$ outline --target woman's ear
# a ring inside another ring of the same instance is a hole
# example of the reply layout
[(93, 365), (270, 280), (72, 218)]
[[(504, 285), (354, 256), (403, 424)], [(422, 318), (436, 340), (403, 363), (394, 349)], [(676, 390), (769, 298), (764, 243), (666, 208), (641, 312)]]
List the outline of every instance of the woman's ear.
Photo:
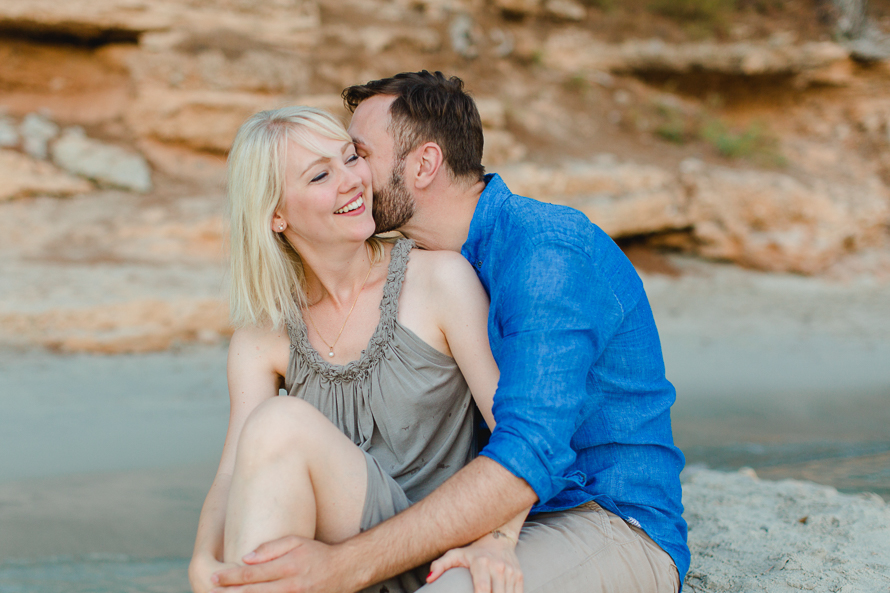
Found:
[(440, 172), (444, 161), (444, 156), (441, 147), (437, 144), (433, 142), (427, 142), (417, 149), (417, 173), (414, 181), (415, 185), (418, 189), (425, 189), (432, 183)]
[(283, 232), (287, 226), (285, 221), (283, 217), (277, 211), (272, 219), (270, 227), (273, 232)]

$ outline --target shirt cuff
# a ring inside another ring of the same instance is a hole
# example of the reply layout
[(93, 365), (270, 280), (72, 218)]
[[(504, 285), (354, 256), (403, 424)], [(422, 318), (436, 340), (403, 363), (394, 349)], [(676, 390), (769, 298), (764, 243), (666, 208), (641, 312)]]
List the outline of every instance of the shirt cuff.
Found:
[(585, 476), (580, 472), (573, 472), (567, 476), (553, 475), (552, 470), (535, 449), (526, 439), (499, 424), (485, 447), (480, 454), (500, 464), (515, 476), (526, 481), (538, 497), (538, 504), (545, 503), (567, 488), (583, 486), (585, 482)]

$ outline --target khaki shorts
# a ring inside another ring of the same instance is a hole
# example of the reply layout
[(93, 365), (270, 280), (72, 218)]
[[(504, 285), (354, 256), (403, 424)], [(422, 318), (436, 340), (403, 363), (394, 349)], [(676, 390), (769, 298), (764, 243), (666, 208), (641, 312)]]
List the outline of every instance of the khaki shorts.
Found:
[[(678, 572), (670, 556), (651, 540), (644, 531), (628, 524), (617, 516), (603, 509), (595, 503), (588, 503), (576, 508), (559, 512), (535, 515), (526, 521), (520, 534), (517, 553), (523, 573), (525, 593), (631, 593), (677, 592), (679, 588)], [(448, 571), (435, 582), (420, 589), (419, 593), (473, 592), (469, 570), (457, 567)]]
[[(539, 514), (529, 518), (521, 530), (517, 552), (524, 577), (524, 593), (644, 593), (676, 593), (679, 588), (678, 572), (671, 558), (640, 529), (628, 524), (618, 517), (592, 502), (566, 511)], [(396, 482), (383, 470), (372, 456), (365, 454), (368, 465), (368, 486), (361, 526), (363, 531), (406, 509), (411, 503)], [(425, 593), (472, 593), (473, 589), (469, 570), (462, 568), (451, 569), (430, 585), (423, 586), (429, 570), (428, 564), (366, 589), (363, 593)]]

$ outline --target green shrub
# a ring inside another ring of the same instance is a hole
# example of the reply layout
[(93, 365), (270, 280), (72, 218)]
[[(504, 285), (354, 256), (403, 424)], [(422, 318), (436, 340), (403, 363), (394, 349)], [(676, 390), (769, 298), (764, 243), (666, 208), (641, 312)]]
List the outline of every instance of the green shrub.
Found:
[(762, 165), (781, 167), (786, 165), (787, 161), (780, 151), (778, 145), (778, 140), (767, 132), (761, 124), (753, 123), (741, 132), (731, 130), (722, 122), (718, 120), (710, 120), (703, 125), (700, 131), (700, 137), (714, 146), (718, 153), (728, 158), (744, 158), (758, 163)]
[(730, 12), (734, 10), (736, 6), (735, 0), (652, 0), (650, 7), (652, 11), (680, 21), (703, 21), (716, 23), (724, 20)]

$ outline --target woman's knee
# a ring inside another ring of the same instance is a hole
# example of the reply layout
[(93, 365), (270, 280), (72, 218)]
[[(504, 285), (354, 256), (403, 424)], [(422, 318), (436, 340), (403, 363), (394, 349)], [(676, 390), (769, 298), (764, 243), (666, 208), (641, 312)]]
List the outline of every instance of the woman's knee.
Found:
[(249, 455), (253, 456), (272, 455), (282, 451), (294, 452), (300, 449), (301, 442), (311, 442), (313, 432), (320, 423), (328, 420), (310, 404), (298, 398), (290, 397), (274, 397), (260, 404), (246, 419), (239, 441), (239, 455)]

